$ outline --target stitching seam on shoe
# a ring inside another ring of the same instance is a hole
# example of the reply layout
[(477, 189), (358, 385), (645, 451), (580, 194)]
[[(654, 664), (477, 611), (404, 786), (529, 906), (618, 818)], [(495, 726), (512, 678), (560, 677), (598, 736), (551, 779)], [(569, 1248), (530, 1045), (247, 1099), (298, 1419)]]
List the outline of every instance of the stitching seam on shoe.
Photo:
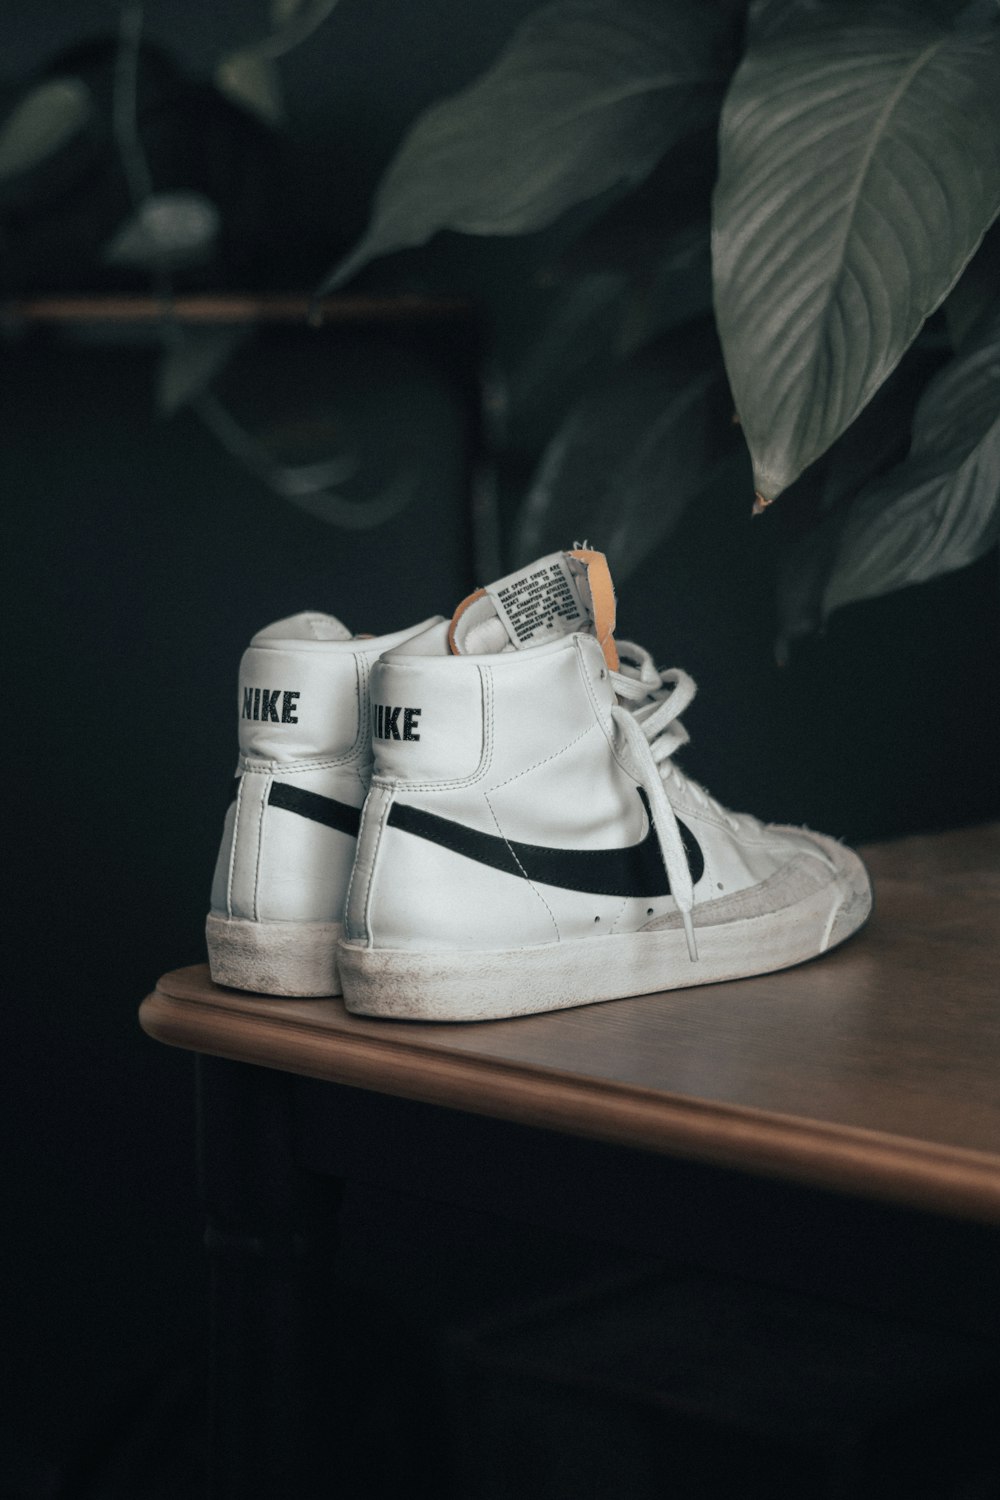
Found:
[(371, 909), (372, 889), (376, 865), (385, 833), (387, 817), (393, 801), (393, 795), (390, 789), (385, 797), (374, 844), (373, 851), (368, 870), (363, 902), (364, 928), (368, 947), (374, 947), (374, 938)]
[(511, 856), (525, 881), (544, 906), (553, 924), (557, 941), (561, 936), (559, 927), (551, 908), (535, 884), (531, 880), (517, 856), (514, 849), (504, 834), (488, 794), (484, 791), (483, 795), (492, 817), (498, 834), (505, 844)]
[(613, 933), (617, 927), (619, 922), (625, 917), (629, 903), (629, 897), (623, 898), (618, 912), (611, 922), (611, 932)]
[(259, 813), (257, 855), (255, 866), (253, 901), (253, 917), (255, 921), (260, 921), (259, 901), (263, 855), (265, 823), (267, 815), (268, 801), (268, 796), (273, 779), (273, 775), (266, 775), (263, 780)]
[(573, 636), (573, 644), (576, 654), (577, 664), (597, 721), (613, 749), (614, 745), (614, 723), (609, 713), (604, 709), (597, 696), (584, 655), (581, 636)]
[(237, 843), (240, 827), (240, 817), (242, 805), (244, 784), (244, 777), (241, 775), (237, 789), (232, 836), (229, 854), (229, 860), (226, 895), (227, 917), (231, 920), (233, 916), (233, 903), (232, 899)]
[[(336, 758), (301, 758), (293, 761), (268, 763), (268, 769), (274, 774), (301, 773), (313, 770), (335, 769), (347, 769), (363, 759), (352, 750), (348, 755)], [(262, 766), (258, 764), (247, 769), (261, 770)]]
[[(344, 912), (345, 936), (352, 938), (349, 928), (353, 925), (350, 918), (350, 913), (355, 882), (359, 866), (359, 855), (364, 846), (366, 816), (369, 805), (367, 798), (362, 806), (357, 842), (355, 859), (352, 864), (345, 897)], [(367, 921), (362, 924), (367, 929)]]
[(517, 772), (502, 782), (491, 787), (492, 793), (507, 786), (533, 771), (557, 759), (564, 754), (598, 726), (591, 724), (558, 750)]
[(370, 667), (366, 670), (366, 659), (360, 654), (354, 657), (356, 671), (355, 682), (355, 693), (357, 713), (357, 725), (355, 738), (346, 758), (351, 759), (357, 758), (368, 742), (369, 712), (369, 685)]
[(583, 653), (580, 637), (574, 637), (573, 642), (577, 655), (578, 666), (599, 726), (604, 734), (614, 759), (630, 780), (635, 781), (637, 773), (622, 757), (616, 744), (615, 726), (613, 717), (606, 718), (594, 689)]

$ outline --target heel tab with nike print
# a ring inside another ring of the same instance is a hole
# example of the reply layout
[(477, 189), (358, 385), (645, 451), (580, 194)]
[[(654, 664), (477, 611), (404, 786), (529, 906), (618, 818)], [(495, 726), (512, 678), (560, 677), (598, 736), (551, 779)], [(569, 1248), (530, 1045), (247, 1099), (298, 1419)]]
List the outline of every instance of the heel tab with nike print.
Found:
[(378, 655), (443, 622), (440, 618), (382, 637), (354, 636), (336, 617), (317, 611), (305, 611), (270, 624), (255, 634), (241, 661), (237, 694), (239, 760), (215, 871), (206, 930), (211, 975), (218, 984), (274, 995), (320, 995), (340, 993), (336, 955), (363, 802), (371, 774), (369, 675)]

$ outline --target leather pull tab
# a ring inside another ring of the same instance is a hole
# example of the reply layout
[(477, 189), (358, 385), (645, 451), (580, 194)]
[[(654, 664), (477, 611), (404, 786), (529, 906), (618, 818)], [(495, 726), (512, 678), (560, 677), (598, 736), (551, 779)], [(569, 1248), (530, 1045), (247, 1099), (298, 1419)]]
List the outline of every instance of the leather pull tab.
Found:
[(587, 549), (575, 549), (567, 554), (572, 563), (582, 565), (582, 571), (590, 597), (588, 601), (595, 635), (600, 645), (609, 669), (616, 672), (619, 668), (619, 660), (614, 635), (616, 620), (616, 602), (613, 584), (606, 558), (603, 553)]
[(465, 613), (477, 600), (486, 597), (484, 588), (478, 588), (461, 601), (455, 610), (448, 631), (448, 642), (451, 653), (457, 655), (463, 654), (457, 639), (456, 632)]

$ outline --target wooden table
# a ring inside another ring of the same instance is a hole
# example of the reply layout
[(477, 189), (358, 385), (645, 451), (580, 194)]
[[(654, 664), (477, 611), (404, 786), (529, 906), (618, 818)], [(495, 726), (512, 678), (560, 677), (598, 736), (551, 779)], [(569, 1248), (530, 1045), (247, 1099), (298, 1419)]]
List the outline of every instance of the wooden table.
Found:
[[(657, 1233), (634, 1207), (669, 1179), (674, 1202), (701, 1201), (689, 1217), (689, 1240), (707, 1241), (699, 1217), (710, 1195), (698, 1183), (727, 1184), (735, 1204), (768, 1201), (774, 1209), (755, 1255), (766, 1264), (785, 1213), (802, 1225), (801, 1203), (782, 1211), (773, 1184), (795, 1184), (812, 1196), (814, 1232), (799, 1261), (813, 1265), (831, 1234), (869, 1257), (857, 1275), (876, 1281), (887, 1210), (908, 1239), (933, 1248), (935, 1286), (952, 1284), (938, 1251), (946, 1239), (960, 1257), (995, 1255), (1000, 1212), (1000, 825), (876, 845), (865, 852), (876, 886), (875, 912), (866, 930), (831, 956), (783, 973), (516, 1020), (469, 1024), (390, 1023), (349, 1016), (338, 1000), (292, 1001), (246, 995), (213, 986), (203, 965), (165, 975), (140, 1009), (141, 1025), (155, 1039), (225, 1062), (203, 1062), (203, 1152), (210, 1246), (217, 1255), (218, 1364), (235, 1359), (232, 1324), (244, 1324), (239, 1360), (248, 1369), (246, 1294), (235, 1294), (233, 1264), (290, 1264), (303, 1254), (303, 1206), (317, 1175), (350, 1176), (353, 1160), (446, 1193), (429, 1167), (426, 1140), (408, 1156), (412, 1120), (432, 1121), (439, 1142), (461, 1126), (465, 1168), (452, 1163), (453, 1193), (485, 1203), (493, 1193), (508, 1211), (534, 1213), (540, 1198), (496, 1166), (496, 1130), (530, 1131), (542, 1197), (569, 1179), (623, 1201), (613, 1215), (623, 1238), (635, 1244)], [(248, 1383), (236, 1389), (217, 1368), (217, 1441), (216, 1494), (235, 1495), (246, 1482), (231, 1467), (237, 1430), (246, 1442)], [(275, 1275), (250, 1298), (261, 1328), (255, 1356), (261, 1370), (273, 1365)], [(489, 1186), (475, 1166), (475, 1139), (492, 1153)], [(737, 1263), (755, 1268), (753, 1234), (746, 1233)], [(556, 1203), (554, 1217), (572, 1221), (569, 1197)], [(406, 1116), (402, 1099), (434, 1108)], [(669, 1233), (683, 1235), (683, 1206)], [(789, 1256), (790, 1279), (806, 1275)], [(895, 1296), (888, 1273), (882, 1291)]]

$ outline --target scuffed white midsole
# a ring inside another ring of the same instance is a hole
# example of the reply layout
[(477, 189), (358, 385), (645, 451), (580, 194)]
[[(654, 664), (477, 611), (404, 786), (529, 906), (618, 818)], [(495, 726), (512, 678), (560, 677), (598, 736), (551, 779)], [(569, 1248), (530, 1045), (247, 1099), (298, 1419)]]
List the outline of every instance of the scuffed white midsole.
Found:
[(725, 981), (773, 971), (810, 959), (843, 941), (862, 925), (871, 910), (871, 889), (861, 862), (849, 851), (838, 848), (840, 876), (795, 904), (759, 916), (699, 926), (695, 909), (698, 960), (692, 961), (681, 928), (641, 931), (495, 951), (458, 950), (432, 952), (378, 949), (347, 941), (340, 943), (339, 964), (347, 1010), (364, 1015), (432, 1021), (484, 1020), (513, 1017), (654, 992)]
[(336, 996), (341, 994), (337, 954), (344, 927), (341, 922), (305, 922), (253, 921), (210, 913), (205, 924), (211, 977), (217, 984), (261, 994), (294, 997)]

